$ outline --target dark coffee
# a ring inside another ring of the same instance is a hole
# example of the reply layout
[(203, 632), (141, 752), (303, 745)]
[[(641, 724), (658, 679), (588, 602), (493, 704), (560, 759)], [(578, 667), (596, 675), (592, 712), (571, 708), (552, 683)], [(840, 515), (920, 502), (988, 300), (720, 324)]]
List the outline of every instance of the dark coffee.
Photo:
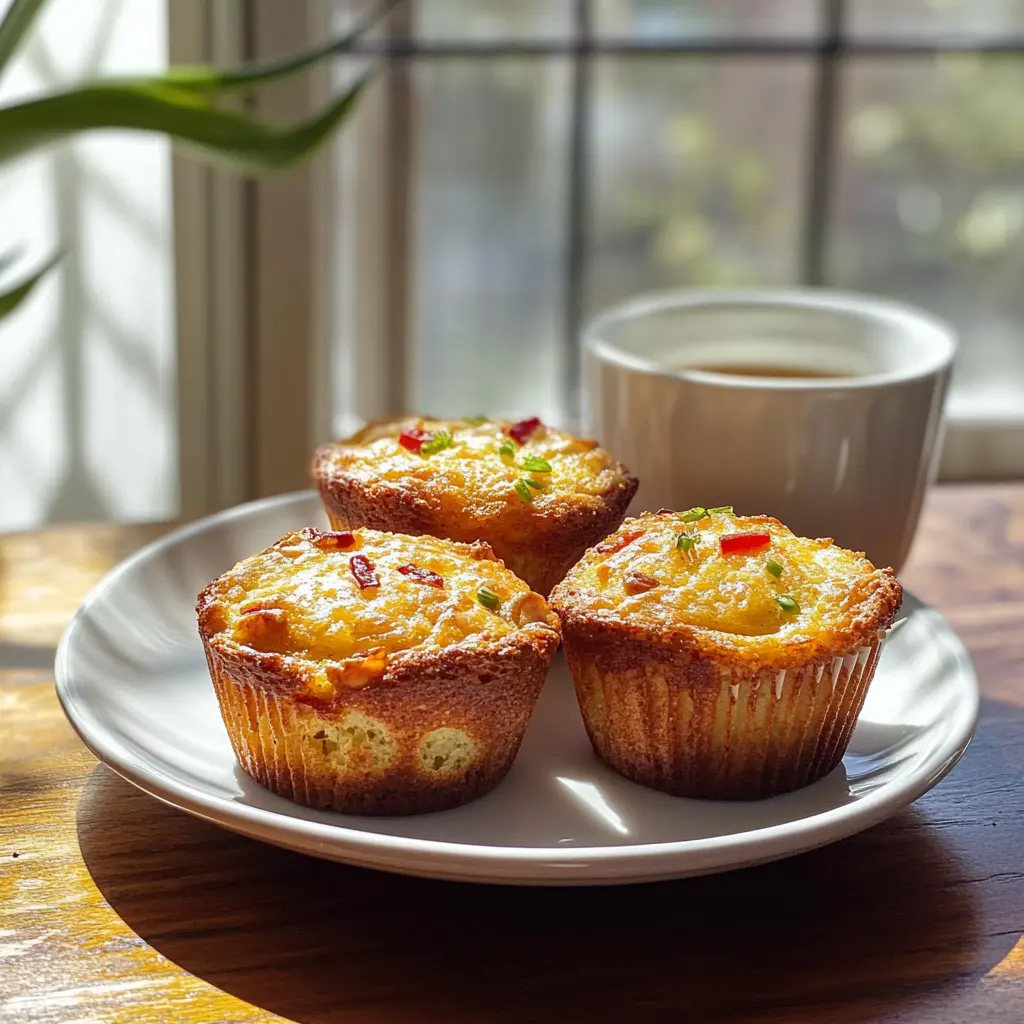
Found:
[(803, 379), (835, 379), (852, 377), (856, 374), (840, 371), (828, 371), (796, 366), (789, 367), (752, 364), (732, 364), (730, 365), (704, 365), (687, 367), (687, 369), (716, 374), (774, 378)]

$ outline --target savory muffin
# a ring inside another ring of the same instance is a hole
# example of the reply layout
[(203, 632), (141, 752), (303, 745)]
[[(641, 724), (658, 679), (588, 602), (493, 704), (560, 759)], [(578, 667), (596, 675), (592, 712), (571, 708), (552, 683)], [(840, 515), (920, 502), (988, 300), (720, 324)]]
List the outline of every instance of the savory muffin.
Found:
[(587, 549), (613, 530), (621, 521), (638, 485), (635, 477), (597, 444), (544, 425), (536, 418), (515, 423), (502, 420), (434, 420), (415, 417), (373, 424), (343, 443), (323, 445), (315, 455), (312, 470), (333, 528), (365, 526), (410, 534), (427, 534), (466, 542), (482, 540), (490, 544), (499, 558), (534, 590), (545, 596)]
[(566, 655), (593, 748), (609, 765), (635, 781), (679, 795), (731, 799), (763, 797), (801, 787), (829, 773), (842, 759), (874, 672), (883, 639), (902, 601), (902, 590), (891, 569), (876, 569), (864, 556), (836, 547), (831, 540), (800, 539), (772, 517), (738, 517), (729, 509), (694, 509), (681, 513), (664, 511), (627, 520), (616, 533), (590, 550), (552, 594), (552, 605), (561, 617)]
[(308, 529), (287, 535), (265, 551), (244, 560), (205, 588), (198, 600), (199, 628), (224, 722), (240, 764), (254, 779), (273, 791), (307, 805), (360, 814), (406, 814), (445, 809), (478, 797), (499, 783), (512, 764), (559, 641), (558, 622), (546, 603), (500, 563), (486, 544), (466, 545), (429, 537), (416, 538), (361, 529), (343, 533)]

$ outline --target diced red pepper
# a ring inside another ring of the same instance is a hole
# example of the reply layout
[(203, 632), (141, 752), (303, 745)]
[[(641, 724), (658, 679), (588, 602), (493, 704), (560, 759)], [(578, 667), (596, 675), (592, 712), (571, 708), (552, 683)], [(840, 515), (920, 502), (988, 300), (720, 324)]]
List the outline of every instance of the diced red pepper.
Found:
[(444, 580), (440, 575), (433, 571), (426, 568), (417, 566), (413, 564), (407, 564), (398, 567), (397, 571), (402, 574), (416, 581), (433, 587), (440, 588), (444, 587)]
[(642, 529), (629, 530), (616, 536), (611, 537), (597, 545), (595, 550), (600, 553), (613, 553), (619, 551), (646, 532)]
[(542, 425), (540, 419), (536, 417), (532, 417), (513, 424), (506, 431), (508, 435), (519, 444), (523, 445), (534, 432)]
[(353, 546), (355, 541), (354, 534), (349, 531), (332, 531), (324, 534), (322, 540), (325, 546), (337, 549), (346, 549)]
[(425, 442), (432, 440), (435, 436), (434, 432), (421, 429), (422, 428), (409, 428), (401, 432), (398, 438), (398, 443), (403, 447), (412, 452), (419, 452)]
[(349, 531), (323, 531), (316, 528), (305, 528), (302, 532), (302, 536), (323, 551), (342, 550), (352, 547), (355, 542), (354, 534)]
[(748, 554), (760, 551), (771, 545), (771, 535), (766, 532), (750, 532), (722, 536), (720, 542), (722, 555)]
[(361, 589), (380, 586), (380, 581), (373, 563), (365, 556), (360, 553), (351, 557), (349, 561), (350, 568)]

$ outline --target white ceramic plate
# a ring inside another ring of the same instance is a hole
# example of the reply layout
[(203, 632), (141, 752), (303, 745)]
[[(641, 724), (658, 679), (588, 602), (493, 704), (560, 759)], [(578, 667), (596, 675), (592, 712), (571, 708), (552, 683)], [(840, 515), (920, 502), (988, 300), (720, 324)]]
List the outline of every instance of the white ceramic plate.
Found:
[(562, 657), (555, 664), (511, 773), (493, 793), (463, 808), (431, 815), (388, 819), (353, 817), (304, 808), (262, 789), (237, 768), (218, 710), (196, 630), (194, 604), (199, 589), (239, 559), (270, 544), (290, 529), (323, 522), (316, 498), (302, 493), (241, 506), (173, 533), (129, 558), (98, 585), (68, 627), (56, 656), (57, 691), (68, 718), (95, 754), (131, 783), (172, 805), (244, 835), (317, 856), (363, 866), (437, 878), (523, 884), (587, 884), (657, 880), (719, 871), (776, 859), (831, 842), (878, 823), (934, 786), (963, 754), (975, 726), (980, 696), (965, 648), (942, 617), (910, 596), (884, 653), (844, 764), (823, 781), (796, 793), (750, 804), (683, 800), (637, 786), (606, 769), (591, 753)]

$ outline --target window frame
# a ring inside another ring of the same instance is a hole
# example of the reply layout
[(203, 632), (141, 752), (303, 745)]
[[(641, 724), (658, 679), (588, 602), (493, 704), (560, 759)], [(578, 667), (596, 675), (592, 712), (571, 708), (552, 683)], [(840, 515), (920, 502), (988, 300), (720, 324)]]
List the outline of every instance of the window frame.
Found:
[[(812, 58), (814, 83), (806, 164), (807, 193), (801, 251), (801, 287), (825, 284), (837, 155), (835, 129), (844, 60), (853, 55), (922, 60), (942, 54), (1024, 53), (1024, 39), (928, 40), (851, 39), (844, 31), (847, 0), (824, 0), (818, 34), (807, 38), (611, 39), (594, 34), (589, 0), (571, 0), (573, 34), (568, 40), (491, 42), (420, 41), (412, 36), (415, 0), (406, 0), (356, 48), (359, 58), (384, 61), (386, 68), (364, 95), (358, 115), (320, 157), (281, 178), (242, 183), (175, 157), (175, 217), (177, 241), (182, 512), (190, 516), (248, 499), (306, 486), (309, 454), (315, 444), (368, 421), (406, 411), (416, 370), (411, 304), (415, 284), (413, 182), (416, 131), (411, 61), (511, 56), (572, 59), (571, 122), (565, 160), (568, 179), (566, 294), (562, 346), (567, 424), (577, 422), (583, 281), (586, 273), (593, 59), (605, 56), (745, 55)], [(172, 59), (261, 59), (323, 39), (337, 8), (328, 0), (307, 0), (283, 6), (272, 0), (242, 0), (219, 6), (184, 0), (172, 5)], [(940, 476), (949, 479), (993, 479), (1024, 475), (1024, 408), (1019, 420), (964, 418), (948, 407)], [(271, 117), (300, 117), (316, 107), (330, 92), (333, 75), (326, 71), (269, 92), (257, 109)], [(337, 379), (343, 379), (348, 409), (332, 410)], [(295, 280), (307, 281), (306, 301), (296, 301)]]
[[(230, 369), (244, 364), (247, 347), (246, 327), (247, 287), (243, 249), (247, 236), (244, 183), (176, 152), (172, 158), (177, 346), (180, 517), (187, 520), (245, 500), (250, 496), (246, 435), (247, 403), (244, 377)], [(169, 49), (171, 63), (236, 62), (244, 57), (244, 36), (241, 5), (235, 3), (213, 6), (198, 0), (181, 0), (168, 6)]]
[[(306, 487), (311, 444), (330, 433), (329, 346), (327, 308), (330, 238), (321, 214), (332, 202), (328, 155), (322, 152), (304, 165), (281, 175), (249, 181), (175, 154), (173, 167), (178, 375), (180, 515), (188, 519), (248, 500)], [(325, 5), (311, 0), (285, 5), (268, 0), (234, 0), (216, 5), (197, 0), (181, 0), (169, 6), (169, 41), (173, 63), (254, 61), (305, 47), (328, 32)], [(316, 71), (241, 101), (266, 118), (288, 121), (304, 117), (324, 100), (330, 88), (327, 71)]]

